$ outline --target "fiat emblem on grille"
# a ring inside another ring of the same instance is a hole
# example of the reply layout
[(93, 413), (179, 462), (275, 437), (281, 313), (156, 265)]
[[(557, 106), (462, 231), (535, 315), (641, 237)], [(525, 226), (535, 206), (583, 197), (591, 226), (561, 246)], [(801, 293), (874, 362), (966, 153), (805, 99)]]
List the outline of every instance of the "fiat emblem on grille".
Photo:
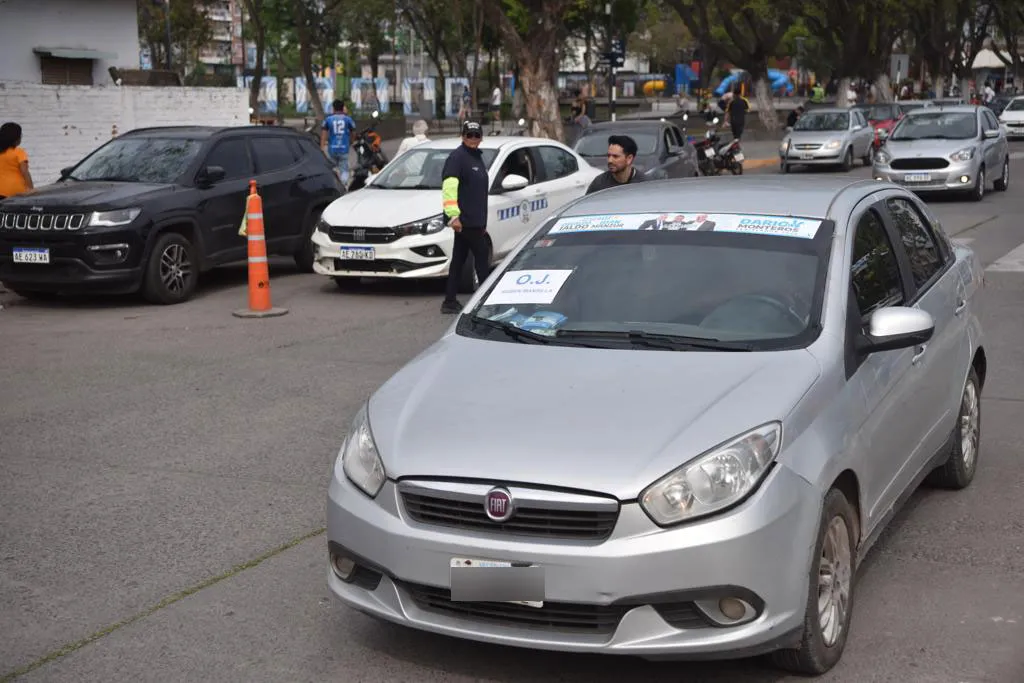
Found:
[(512, 516), (513, 508), (513, 500), (511, 494), (506, 489), (500, 488), (494, 488), (486, 493), (484, 505), (487, 517), (493, 521), (500, 522), (506, 521)]
[(355, 228), (353, 231), (353, 239), (359, 241), (364, 241), (366, 236), (366, 230), (362, 228)]

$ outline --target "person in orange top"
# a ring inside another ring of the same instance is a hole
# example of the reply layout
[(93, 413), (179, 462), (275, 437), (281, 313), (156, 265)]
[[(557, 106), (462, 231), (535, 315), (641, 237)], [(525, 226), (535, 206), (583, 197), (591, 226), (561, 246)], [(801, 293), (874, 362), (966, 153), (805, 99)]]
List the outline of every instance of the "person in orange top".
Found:
[(28, 167), (28, 156), (25, 150), (20, 147), (22, 136), (21, 126), (11, 121), (0, 126), (0, 199), (28, 192), (34, 188), (33, 182)]

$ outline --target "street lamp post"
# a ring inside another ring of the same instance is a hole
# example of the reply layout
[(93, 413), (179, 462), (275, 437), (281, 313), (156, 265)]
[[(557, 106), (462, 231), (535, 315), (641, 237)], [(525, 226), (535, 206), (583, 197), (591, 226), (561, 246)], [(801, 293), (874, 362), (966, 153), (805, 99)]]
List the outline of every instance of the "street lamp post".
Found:
[(605, 11), (607, 23), (607, 38), (606, 43), (607, 47), (609, 78), (608, 89), (609, 87), (609, 115), (611, 122), (616, 120), (615, 108), (616, 100), (616, 73), (615, 60), (612, 55), (613, 41), (612, 6), (611, 2), (606, 2), (605, 7)]
[(166, 0), (165, 22), (166, 36), (166, 53), (165, 66), (167, 71), (172, 71), (172, 62), (171, 51), (172, 47), (171, 34), (170, 0)]

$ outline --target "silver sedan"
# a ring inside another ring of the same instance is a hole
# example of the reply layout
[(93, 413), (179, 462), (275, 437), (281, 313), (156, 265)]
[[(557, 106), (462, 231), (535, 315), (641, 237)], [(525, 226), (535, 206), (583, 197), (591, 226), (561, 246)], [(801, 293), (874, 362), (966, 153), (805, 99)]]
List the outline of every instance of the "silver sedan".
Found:
[(925, 205), (905, 189), (879, 182), (810, 177), (781, 194), (777, 179), (749, 177), (658, 181), (612, 189), (575, 202), (546, 221), (485, 281), (448, 332), (379, 388), (356, 414), (337, 456), (328, 490), (326, 578), (331, 592), (344, 603), (378, 618), (449, 636), (529, 648), (676, 658), (725, 658), (770, 652), (784, 668), (819, 675), (839, 662), (849, 632), (858, 564), (901, 504), (924, 479), (955, 490), (969, 486), (978, 465), (980, 396), (987, 372), (984, 338), (975, 308), (983, 271), (972, 250), (951, 243)]
[(935, 191), (963, 191), (976, 201), (983, 198), (989, 184), (996, 190), (1005, 191), (1009, 184), (1009, 146), (1005, 132), (989, 107), (970, 105), (954, 106), (930, 107), (911, 112), (896, 126), (874, 158), (873, 171), (875, 179), (888, 180), (918, 192)]
[(837, 108), (811, 109), (802, 114), (780, 145), (780, 166), (783, 173), (788, 173), (793, 166), (839, 166), (845, 170), (849, 170), (857, 158), (866, 166), (870, 164), (871, 150), (874, 133), (862, 111), (857, 109)]

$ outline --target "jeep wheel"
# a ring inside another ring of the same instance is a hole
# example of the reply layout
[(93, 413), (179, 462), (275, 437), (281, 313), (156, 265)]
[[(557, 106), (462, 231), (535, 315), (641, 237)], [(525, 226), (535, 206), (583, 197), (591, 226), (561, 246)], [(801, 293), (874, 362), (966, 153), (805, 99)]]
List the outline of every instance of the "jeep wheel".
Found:
[(198, 271), (194, 247), (186, 237), (177, 233), (164, 233), (157, 238), (145, 267), (143, 295), (146, 300), (155, 304), (168, 305), (182, 303), (191, 297), (197, 285)]
[(314, 210), (308, 223), (303, 230), (299, 247), (293, 255), (296, 264), (299, 270), (304, 273), (312, 273), (315, 250), (315, 246), (312, 242), (312, 238), (321, 214), (321, 210)]

